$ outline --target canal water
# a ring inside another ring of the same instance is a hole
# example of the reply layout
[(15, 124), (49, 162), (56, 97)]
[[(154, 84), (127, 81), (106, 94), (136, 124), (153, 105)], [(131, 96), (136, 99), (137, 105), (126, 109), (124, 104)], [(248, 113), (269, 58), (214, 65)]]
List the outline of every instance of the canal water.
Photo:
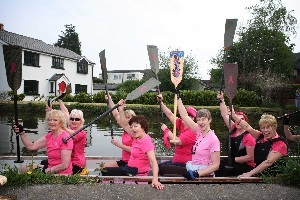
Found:
[[(86, 129), (87, 135), (87, 142), (85, 152), (87, 156), (121, 156), (121, 150), (110, 143), (111, 140), (108, 116), (92, 125)], [(13, 113), (9, 113), (5, 114), (1, 113), (0, 116), (0, 155), (17, 155), (17, 150), (16, 137), (14, 132), (12, 131), (13, 117)], [(47, 132), (45, 117), (43, 112), (39, 113), (19, 113), (19, 119), (32, 142), (45, 135)], [(162, 138), (163, 138), (163, 134), (160, 128), (160, 124), (162, 121), (170, 127), (172, 127), (167, 118), (163, 119), (159, 116), (146, 116), (149, 123), (149, 134), (154, 140), (156, 147), (156, 155), (162, 156), (167, 155), (173, 155), (173, 149), (168, 149), (164, 146)], [(211, 126), (212, 130), (214, 130), (221, 142), (222, 148), (221, 155), (227, 155), (226, 141), (228, 130), (221, 116), (213, 116), (213, 120)], [(28, 152), (20, 140), (21, 155), (45, 155), (46, 149), (42, 149), (34, 152)], [(113, 119), (113, 131), (115, 139), (121, 141), (122, 130)], [(291, 142), (292, 154), (299, 154), (299, 145)], [(257, 125), (258, 123), (259, 116), (250, 116), (250, 124)], [(98, 116), (85, 116), (85, 122), (88, 123)], [(278, 133), (283, 134), (282, 127), (279, 121)], [(259, 127), (255, 126), (253, 127), (257, 128)]]

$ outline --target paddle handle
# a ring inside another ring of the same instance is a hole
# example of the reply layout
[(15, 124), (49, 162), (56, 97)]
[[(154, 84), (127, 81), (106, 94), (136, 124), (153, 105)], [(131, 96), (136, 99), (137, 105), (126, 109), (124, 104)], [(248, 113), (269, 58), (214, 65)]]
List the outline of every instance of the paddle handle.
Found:
[(170, 143), (176, 143), (179, 141), (177, 140), (176, 139), (176, 124), (177, 116), (176, 118), (177, 112), (177, 104), (178, 104), (177, 100), (178, 102), (177, 98), (177, 94), (175, 94), (174, 97), (174, 114), (173, 129), (173, 140), (170, 140)]

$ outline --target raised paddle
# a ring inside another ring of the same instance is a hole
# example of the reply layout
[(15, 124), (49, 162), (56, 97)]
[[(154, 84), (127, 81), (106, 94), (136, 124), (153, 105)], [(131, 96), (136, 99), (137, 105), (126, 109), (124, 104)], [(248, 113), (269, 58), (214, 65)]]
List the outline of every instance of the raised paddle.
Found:
[[(99, 53), (101, 67), (102, 73), (102, 78), (105, 84), (105, 89), (106, 95), (110, 98), (108, 93), (107, 82), (107, 71), (106, 64), (105, 49), (103, 50)], [(112, 124), (112, 120), (111, 113), (109, 113), (109, 120), (110, 134), (112, 139), (114, 138)], [(107, 99), (107, 104), (109, 108), (109, 99)]]
[[(152, 78), (150, 79), (140, 86), (127, 95), (125, 101), (129, 100), (133, 100), (141, 96), (155, 87), (161, 83), (154, 78)], [(109, 109), (102, 114), (97, 117), (87, 124), (83, 126), (83, 127), (76, 131), (74, 133), (67, 137), (62, 139), (65, 144), (67, 143), (67, 141), (89, 126), (91, 125), (98, 120), (102, 119), (104, 117), (110, 113), (115, 109), (119, 107), (119, 104), (116, 104), (115, 106)]]
[(66, 83), (63, 81), (58, 84), (59, 86), (60, 95), (51, 99), (50, 100), (49, 98), (47, 102), (49, 107), (50, 107), (51, 103), (59, 99), (63, 99), (61, 98), (65, 97), (66, 93), (67, 87)]
[(296, 114), (300, 112), (300, 110), (298, 110), (291, 113), (287, 114), (286, 114), (282, 116), (278, 116), (277, 119), (281, 119), (285, 117), (286, 117)]
[[(171, 80), (174, 85), (175, 89), (177, 88), (182, 79), (183, 70), (184, 58), (184, 52), (182, 51), (174, 51), (170, 52), (170, 68)], [(173, 140), (170, 140), (171, 143), (178, 143), (178, 140), (176, 140), (176, 123), (177, 105), (177, 93), (175, 93), (174, 98), (174, 113), (173, 132)]]
[[(5, 64), (7, 79), (8, 84), (11, 89), (12, 89), (14, 96), (14, 114), (15, 124), (17, 125), (19, 124), (18, 115), (18, 107), (17, 103), (18, 99), (17, 91), (20, 87), (22, 80), (22, 49), (20, 46), (10, 45), (3, 45), (3, 52)], [(17, 151), (17, 160), (13, 162), (18, 163), (22, 163), (24, 162), (20, 160), (20, 149), (19, 138), (19, 134), (16, 135)]]
[[(147, 45), (147, 48), (149, 59), (152, 72), (154, 73), (157, 80), (158, 80), (159, 65), (158, 54), (158, 50), (157, 46), (153, 45)], [(163, 115), (164, 115), (162, 111), (162, 103), (160, 100), (159, 104), (160, 102), (160, 107), (161, 117), (163, 120)], [(158, 84), (157, 89), (158, 94), (160, 94), (160, 89)]]
[[(237, 19), (226, 19), (225, 27), (224, 40), (224, 64), (222, 72), (223, 73), (221, 86), (220, 91), (221, 93), (224, 80), (225, 82), (225, 93), (227, 97), (228, 97), (230, 101), (229, 106), (230, 111), (232, 114), (232, 100), (236, 94), (237, 88), (237, 82), (238, 68), (237, 64), (233, 64), (233, 63), (228, 64), (227, 61), (228, 52), (230, 48), (232, 45), (235, 33), (235, 31), (237, 24)], [(231, 127), (232, 115), (230, 115), (229, 118), (229, 123), (228, 144), (228, 166), (224, 166), (228, 169), (232, 169), (231, 147)]]

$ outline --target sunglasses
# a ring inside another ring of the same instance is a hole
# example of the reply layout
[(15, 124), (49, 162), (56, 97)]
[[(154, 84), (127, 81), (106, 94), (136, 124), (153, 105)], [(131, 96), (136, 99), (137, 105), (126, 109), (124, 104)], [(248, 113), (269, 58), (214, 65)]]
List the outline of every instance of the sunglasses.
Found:
[(80, 121), (82, 119), (78, 118), (72, 118), (71, 116), (70, 121), (75, 121), (73, 120), (77, 121)]

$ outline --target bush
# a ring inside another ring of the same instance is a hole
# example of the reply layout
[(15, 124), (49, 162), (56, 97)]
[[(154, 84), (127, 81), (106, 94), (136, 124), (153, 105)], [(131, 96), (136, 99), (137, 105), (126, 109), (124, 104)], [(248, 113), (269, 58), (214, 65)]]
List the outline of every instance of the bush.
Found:
[[(25, 97), (25, 94), (24, 93), (17, 95), (18, 102), (19, 101), (23, 101)], [(8, 93), (10, 97), (11, 101), (15, 100), (14, 99), (14, 96), (13, 91), (9, 91)]]
[(83, 92), (79, 92), (81, 93), (75, 94), (74, 99), (76, 102), (83, 103), (93, 103), (93, 96), (89, 94)]
[(105, 93), (105, 91), (101, 91), (93, 95), (93, 102), (96, 103), (106, 103), (107, 102), (105, 98), (106, 91)]
[(10, 101), (11, 99), (11, 98), (8, 91), (3, 91), (5, 92), (1, 92), (0, 95), (0, 100), (3, 101)]

